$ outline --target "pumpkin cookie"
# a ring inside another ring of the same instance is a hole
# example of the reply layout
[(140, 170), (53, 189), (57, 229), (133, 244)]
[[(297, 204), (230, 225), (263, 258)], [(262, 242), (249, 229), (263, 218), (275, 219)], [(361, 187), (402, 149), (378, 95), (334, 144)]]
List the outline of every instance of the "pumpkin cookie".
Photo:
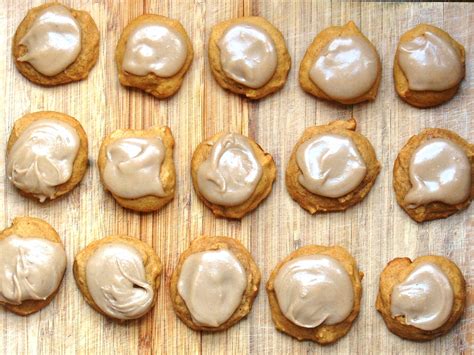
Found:
[(416, 107), (424, 108), (439, 105), (451, 99), (456, 93), (465, 75), (465, 50), (463, 46), (452, 38), (449, 34), (437, 27), (426, 24), (421, 24), (401, 35), (394, 61), (394, 74), (395, 88), (399, 96), (408, 103)]
[(191, 169), (194, 188), (196, 193), (206, 206), (210, 208), (216, 216), (239, 219), (257, 207), (271, 192), (273, 183), (276, 177), (276, 167), (271, 155), (263, 151), (261, 147), (250, 138), (234, 133), (219, 133), (199, 145), (192, 156)]
[(92, 17), (86, 12), (73, 9), (58, 3), (47, 3), (30, 10), (17, 29), (13, 41), (12, 53), (17, 67), (21, 74), (34, 83), (46, 86), (55, 86), (85, 79), (97, 61), (99, 53), (99, 31)]
[(160, 259), (149, 245), (136, 238), (122, 235), (115, 235), (93, 242), (76, 255), (73, 271), (76, 282), (86, 301), (94, 310), (106, 316), (119, 321), (125, 321), (142, 317), (154, 306), (160, 284), (160, 278), (162, 268)]
[(466, 299), (466, 285), (463, 275), (455, 263), (442, 256), (422, 256), (412, 261), (408, 258), (397, 258), (389, 262), (380, 276), (379, 292), (377, 297), (376, 308), (382, 316), (389, 330), (400, 337), (411, 340), (423, 341), (430, 340), (447, 333), (459, 319), (464, 311)]
[(16, 217), (13, 222), (12, 226), (0, 232), (0, 304), (9, 310), (19, 315), (25, 316), (36, 312), (47, 306), (57, 293), (66, 269), (66, 254), (60, 238), (56, 231), (47, 223), (41, 219), (29, 217)]
[(376, 157), (374, 149), (368, 139), (355, 131), (357, 122), (353, 119), (346, 121), (338, 120), (322, 126), (314, 126), (306, 129), (294, 148), (286, 172), (286, 185), (290, 196), (311, 214), (325, 212), (342, 211), (362, 201), (369, 192), (380, 171), (380, 165)]
[(277, 329), (299, 340), (311, 340), (323, 345), (335, 342), (349, 331), (359, 312), (362, 289), (361, 282), (364, 273), (359, 272), (354, 259), (345, 249), (339, 246), (326, 247), (326, 246), (309, 245), (294, 251), (278, 264), (272, 272), (266, 286), (273, 320)]
[(117, 202), (123, 207), (142, 212), (149, 212), (158, 210), (168, 203), (174, 198), (176, 177), (173, 156), (174, 140), (169, 127), (153, 127), (147, 130), (116, 130), (105, 138), (101, 145), (98, 160), (99, 171), (104, 188), (109, 191)]
[(379, 56), (375, 47), (360, 31), (354, 22), (350, 21), (345, 26), (333, 26), (324, 30), (317, 35), (308, 49), (300, 65), (299, 78), (301, 87), (307, 92), (314, 96), (325, 100), (334, 101), (344, 104), (354, 104), (369, 100), (374, 100), (377, 94), (381, 78), (381, 64)]
[(398, 203), (413, 220), (420, 222), (447, 217), (468, 207), (474, 195), (474, 146), (452, 131), (435, 128), (429, 128), (410, 138), (398, 155), (393, 167), (393, 185)]
[(249, 313), (258, 291), (260, 280), (260, 273), (251, 255), (241, 243), (234, 239), (226, 237), (209, 237), (203, 236), (194, 240), (186, 251), (180, 255), (178, 264), (172, 275), (170, 283), (170, 294), (173, 307), (178, 317), (189, 327), (194, 330), (215, 331), (221, 331), (227, 329), (237, 323)]
[(213, 27), (210, 35), (208, 52), (212, 73), (220, 86), (234, 93), (243, 95), (250, 99), (260, 99), (281, 89), (285, 83), (291, 66), (291, 60), (283, 37), (280, 31), (262, 17), (251, 16), (237, 18), (221, 22)]
[(51, 199), (55, 199), (69, 192), (82, 180), (88, 165), (88, 143), (86, 134), (80, 123), (72, 117), (65, 114), (51, 111), (44, 111), (27, 114), (15, 122), (8, 142), (6, 168), (8, 178), (23, 195), (37, 199), (41, 202)]
[(134, 19), (126, 26), (118, 42), (116, 50), (115, 57), (120, 83), (125, 86), (138, 88), (160, 99), (166, 98), (173, 95), (179, 90), (193, 59), (193, 48), (186, 31), (179, 21), (162, 16), (151, 14), (145, 14)]

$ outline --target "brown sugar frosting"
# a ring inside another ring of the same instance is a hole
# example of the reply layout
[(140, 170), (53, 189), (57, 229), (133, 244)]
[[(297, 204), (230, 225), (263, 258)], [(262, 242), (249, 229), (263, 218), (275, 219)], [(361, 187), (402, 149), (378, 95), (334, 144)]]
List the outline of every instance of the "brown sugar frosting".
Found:
[(310, 79), (330, 97), (341, 100), (350, 100), (361, 96), (370, 90), (375, 83), (379, 72), (379, 58), (375, 49), (364, 36), (356, 35), (336, 37), (327, 44), (316, 58), (309, 73)]
[(217, 250), (205, 251), (190, 255), (185, 261), (182, 267), (178, 282), (178, 290), (179, 294), (184, 300), (195, 323), (206, 326), (213, 327), (217, 327), (226, 322), (232, 315), (240, 304), (247, 285), (247, 276), (245, 270), (239, 261), (231, 251), (226, 249), (221, 249)]
[(235, 81), (248, 87), (256, 89), (265, 85), (273, 76), (277, 66), (278, 60), (275, 45), (271, 37), (267, 34), (265, 30), (257, 25), (243, 22), (235, 24), (229, 27), (218, 42), (218, 46), (220, 50), (220, 58), (222, 67), (225, 73)]
[(181, 69), (185, 63), (188, 55), (187, 44), (181, 33), (165, 23), (148, 23), (146, 22), (136, 27), (130, 34), (127, 41), (123, 59), (122, 68), (129, 73), (139, 76), (143, 76), (152, 73), (160, 77), (167, 78), (176, 75)]
[(27, 52), (17, 59), (21, 62), (28, 62), (40, 73), (47, 76), (54, 76), (62, 72), (71, 64), (75, 61), (81, 50), (81, 28), (78, 22), (67, 8), (61, 5), (53, 5), (42, 10), (32, 24), (25, 36), (21, 38), (19, 44), (27, 47)]

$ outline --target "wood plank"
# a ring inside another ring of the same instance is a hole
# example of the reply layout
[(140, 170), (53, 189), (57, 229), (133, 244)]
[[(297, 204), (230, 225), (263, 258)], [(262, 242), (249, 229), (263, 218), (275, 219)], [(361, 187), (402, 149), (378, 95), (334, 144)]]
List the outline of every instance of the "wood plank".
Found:
[[(168, 353), (333, 353), (468, 353), (474, 351), (474, 265), (474, 221), (472, 209), (444, 220), (419, 225), (411, 221), (397, 205), (392, 187), (392, 166), (398, 152), (409, 137), (426, 127), (446, 127), (472, 140), (474, 104), (473, 70), (474, 44), (474, 6), (467, 3), (387, 3), (317, 0), (274, 1), (270, 0), (162, 1), (65, 0), (64, 4), (89, 11), (101, 31), (101, 48), (99, 61), (87, 81), (54, 88), (41, 88), (24, 79), (15, 68), (10, 53), (13, 34), (29, 8), (42, 4), (40, 0), (0, 1), (0, 51), (5, 54), (0, 58), (0, 108), (3, 118), (0, 122), (0, 172), (3, 177), (0, 189), (4, 205), (0, 212), (0, 219), (6, 227), (16, 215), (37, 216), (51, 222), (65, 242), (68, 256), (68, 271), (56, 299), (43, 311), (23, 319), (0, 309), (0, 353)], [(324, 348), (308, 342), (298, 342), (276, 331), (272, 323), (264, 286), (271, 270), (278, 261), (296, 248), (310, 243), (343, 245), (353, 253), (365, 275), (361, 314), (348, 335), (335, 344)], [(168, 283), (179, 254), (200, 234), (232, 236), (239, 239), (249, 248), (262, 272), (261, 291), (248, 318), (227, 331), (219, 334), (202, 334), (190, 330), (174, 316), (168, 294)], [(350, 118), (353, 114), (359, 122), (359, 131), (371, 139), (383, 168), (375, 186), (364, 202), (343, 213), (311, 216), (290, 199), (284, 184), (284, 170), (294, 144), (307, 126), (326, 123), (336, 118)], [(468, 282), (468, 306), (463, 319), (448, 335), (425, 344), (403, 341), (389, 332), (374, 308), (379, 274), (387, 262), (397, 256), (415, 257), (429, 253), (447, 255), (460, 266)], [(25, 113), (40, 110), (54, 110), (68, 113), (81, 121), (89, 137), (91, 165), (81, 185), (65, 198), (42, 205), (21, 197), (5, 177), (4, 157), (6, 144), (13, 122)], [(141, 320), (119, 325), (102, 317), (86, 305), (74, 283), (71, 266), (75, 254), (93, 240), (115, 233), (128, 233), (152, 244), (165, 265), (156, 308)], [(102, 138), (117, 128), (144, 128), (157, 124), (170, 126), (176, 140), (177, 197), (173, 202), (158, 213), (142, 215), (121, 209), (101, 187), (95, 161)], [(193, 190), (189, 171), (192, 152), (202, 140), (222, 130), (240, 132), (251, 136), (274, 157), (278, 170), (277, 180), (270, 196), (258, 209), (240, 222), (216, 219), (198, 199)], [(222, 20), (243, 15), (258, 15), (266, 18), (281, 30), (286, 39), (293, 65), (286, 85), (279, 93), (257, 102), (251, 102), (223, 91), (212, 78), (207, 58), (207, 42), (211, 27)], [(326, 26), (342, 24), (353, 19), (379, 50), (383, 64), (383, 79), (376, 102), (346, 107), (320, 101), (304, 93), (297, 82), (298, 65), (314, 36)], [(179, 93), (171, 99), (160, 101), (138, 91), (121, 88), (116, 74), (114, 50), (122, 29), (133, 18), (146, 12), (160, 14), (181, 20), (191, 37), (195, 52), (194, 61)], [(450, 102), (438, 108), (423, 110), (412, 108), (398, 99), (394, 91), (391, 68), (395, 49), (401, 33), (421, 22), (428, 22), (443, 28), (465, 45), (467, 53), (467, 76), (458, 95)]]

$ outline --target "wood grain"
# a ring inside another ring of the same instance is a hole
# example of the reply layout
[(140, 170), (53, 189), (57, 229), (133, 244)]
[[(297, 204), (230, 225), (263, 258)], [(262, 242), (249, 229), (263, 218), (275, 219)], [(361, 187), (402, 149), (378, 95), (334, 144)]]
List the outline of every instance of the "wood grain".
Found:
[[(65, 198), (42, 205), (21, 197), (5, 177), (4, 160), (1, 164), (3, 207), (0, 211), (0, 219), (6, 228), (17, 214), (35, 216), (50, 221), (64, 240), (68, 256), (68, 271), (56, 299), (40, 313), (24, 319), (0, 309), (0, 352), (5, 354), (24, 353), (141, 353), (213, 353), (333, 353), (474, 353), (474, 221), (472, 208), (448, 219), (419, 225), (410, 220), (397, 205), (391, 184), (393, 163), (398, 152), (408, 138), (426, 127), (441, 127), (453, 130), (472, 141), (474, 104), (473, 72), (474, 42), (472, 27), (474, 16), (474, 4), (424, 3), (377, 3), (373, 2), (228, 0), (216, 1), (126, 1), (78, 0), (64, 1), (69, 6), (90, 11), (101, 32), (100, 57), (88, 80), (55, 88), (44, 88), (32, 84), (17, 73), (10, 54), (12, 38), (16, 28), (30, 7), (39, 5), (42, 1), (6, 0), (0, 3), (0, 112), (0, 157), (4, 158), (6, 142), (14, 121), (25, 113), (41, 110), (56, 110), (72, 115), (82, 122), (90, 141), (90, 167), (81, 185)], [(228, 331), (218, 334), (202, 334), (189, 330), (173, 313), (168, 294), (168, 282), (179, 255), (200, 234), (232, 236), (239, 239), (249, 248), (261, 270), (264, 283), (276, 262), (300, 246), (310, 244), (341, 244), (351, 251), (365, 275), (361, 314), (348, 335), (334, 345), (324, 348), (309, 342), (298, 342), (274, 330), (263, 285), (250, 316)], [(382, 165), (382, 172), (365, 202), (343, 213), (311, 216), (291, 200), (284, 185), (284, 171), (293, 146), (306, 127), (352, 116), (358, 120), (359, 130), (372, 141)], [(460, 266), (468, 282), (468, 306), (463, 319), (448, 335), (427, 343), (407, 342), (389, 333), (374, 307), (379, 274), (387, 262), (397, 256), (414, 257), (431, 253), (448, 256)], [(87, 306), (74, 283), (71, 266), (75, 254), (93, 240), (115, 233), (126, 233), (151, 243), (164, 263), (163, 282), (156, 307), (144, 319), (120, 325), (106, 319)], [(189, 169), (192, 152), (199, 142), (221, 130), (241, 132), (251, 136), (273, 155), (278, 167), (277, 181), (269, 198), (253, 213), (240, 222), (216, 219), (194, 194)], [(159, 213), (141, 215), (123, 209), (101, 188), (96, 161), (102, 137), (118, 128), (142, 128), (157, 124), (170, 126), (176, 140), (177, 198)], [(212, 78), (207, 59), (207, 41), (212, 25), (229, 18), (244, 15), (261, 15), (281, 30), (287, 42), (293, 65), (287, 84), (279, 93), (258, 102), (251, 102), (223, 91)], [(383, 79), (376, 102), (344, 107), (317, 100), (303, 92), (297, 82), (298, 67), (306, 49), (316, 34), (327, 26), (342, 24), (353, 19), (379, 50), (383, 64)], [(195, 50), (195, 59), (181, 89), (172, 99), (160, 101), (139, 91), (126, 89), (119, 85), (113, 58), (116, 43), (123, 28), (130, 20), (143, 13), (155, 13), (179, 19), (190, 34)], [(457, 97), (441, 107), (423, 110), (413, 108), (398, 99), (393, 89), (392, 62), (399, 35), (420, 22), (427, 22), (443, 28), (467, 48), (467, 76)]]

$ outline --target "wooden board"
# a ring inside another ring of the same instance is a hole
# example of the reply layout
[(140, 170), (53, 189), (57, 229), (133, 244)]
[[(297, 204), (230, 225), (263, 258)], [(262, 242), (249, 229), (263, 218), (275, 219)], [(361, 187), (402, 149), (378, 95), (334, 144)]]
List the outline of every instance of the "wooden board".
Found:
[[(392, 186), (392, 166), (398, 152), (408, 138), (426, 127), (442, 127), (456, 131), (464, 137), (473, 139), (474, 88), (473, 79), (474, 38), (473, 34), (474, 4), (341, 2), (337, 1), (261, 1), (257, 0), (187, 1), (137, 1), (73, 0), (64, 2), (73, 7), (89, 11), (98, 25), (101, 35), (100, 59), (87, 81), (54, 88), (39, 87), (24, 79), (15, 68), (10, 53), (13, 34), (29, 8), (42, 1), (3, 0), (0, 4), (0, 113), (0, 157), (4, 158), (6, 142), (14, 121), (25, 113), (41, 110), (54, 110), (67, 113), (79, 119), (88, 133), (90, 145), (90, 167), (81, 185), (65, 198), (42, 205), (21, 197), (6, 179), (3, 160), (0, 166), (2, 178), (0, 220), (5, 227), (18, 215), (37, 216), (50, 222), (59, 232), (65, 243), (69, 260), (66, 277), (55, 300), (43, 311), (24, 319), (0, 309), (0, 353), (24, 353), (186, 353), (274, 353), (278, 354), (297, 353), (468, 353), (474, 351), (474, 264), (474, 208), (446, 219), (417, 225), (397, 206)], [(272, 323), (264, 285), (273, 266), (291, 251), (310, 243), (343, 245), (352, 252), (365, 275), (361, 314), (349, 334), (334, 345), (324, 348), (309, 342), (299, 342), (276, 331)], [(203, 334), (192, 331), (177, 319), (170, 304), (168, 283), (179, 254), (200, 234), (233, 236), (249, 248), (262, 272), (263, 280), (260, 293), (248, 318), (229, 330), (218, 334)], [(284, 184), (284, 172), (292, 147), (307, 126), (326, 123), (337, 118), (348, 118), (353, 115), (358, 119), (359, 131), (371, 139), (383, 168), (377, 182), (365, 201), (344, 213), (311, 216), (290, 199)], [(379, 274), (388, 261), (397, 256), (413, 257), (430, 253), (444, 255), (455, 261), (463, 271), (469, 286), (468, 306), (464, 317), (448, 335), (427, 343), (403, 341), (389, 332), (374, 307)], [(71, 268), (74, 255), (92, 241), (114, 233), (126, 233), (151, 243), (164, 263), (163, 283), (154, 310), (141, 320), (121, 325), (101, 317), (87, 305), (75, 285)], [(221, 130), (241, 132), (251, 136), (274, 156), (278, 169), (278, 176), (271, 195), (258, 209), (240, 222), (216, 219), (198, 199), (192, 188), (189, 169), (193, 149), (204, 139)], [(176, 140), (177, 195), (174, 201), (158, 213), (141, 215), (122, 209), (102, 188), (95, 163), (103, 136), (118, 128), (142, 128), (160, 124), (170, 126)], [(243, 15), (261, 15), (283, 31), (294, 65), (283, 90), (258, 102), (251, 102), (223, 91), (212, 78), (207, 58), (207, 41), (211, 27), (222, 20)], [(379, 51), (383, 64), (383, 79), (376, 102), (344, 107), (317, 100), (303, 92), (297, 82), (298, 67), (306, 49), (316, 34), (327, 26), (343, 24), (353, 19)], [(156, 13), (179, 19), (187, 30), (194, 44), (195, 58), (181, 90), (174, 98), (160, 101), (139, 91), (125, 89), (119, 85), (114, 60), (114, 50), (121, 31), (130, 20), (143, 13)], [(467, 76), (457, 97), (441, 107), (423, 110), (412, 108), (397, 98), (393, 88), (392, 62), (399, 35), (422, 21), (442, 27), (467, 48)]]

